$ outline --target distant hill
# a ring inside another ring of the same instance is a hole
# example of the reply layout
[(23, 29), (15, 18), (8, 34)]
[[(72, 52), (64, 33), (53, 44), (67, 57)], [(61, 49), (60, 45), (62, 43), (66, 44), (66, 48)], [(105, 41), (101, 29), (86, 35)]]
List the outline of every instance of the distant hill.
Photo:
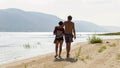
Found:
[[(48, 14), (37, 12), (28, 12), (18, 9), (13, 8), (9, 8), (9, 9), (0, 10), (0, 31), (3, 32), (49, 32), (53, 31), (54, 27), (58, 24), (59, 21), (62, 21), (62, 19), (61, 19), (56, 16)], [(85, 32), (91, 32), (95, 31), (96, 32), (104, 31), (108, 31), (110, 30), (106, 28), (92, 23), (91, 22), (83, 21), (74, 21), (76, 26), (76, 31)]]
[(101, 27), (111, 32), (120, 32), (120, 27), (116, 26), (103, 26)]
[(108, 31), (108, 30), (100, 26), (90, 22), (86, 21), (74, 21), (76, 26), (76, 30), (78, 31), (87, 32), (103, 32)]
[(42, 13), (34, 12), (26, 12), (22, 10), (16, 9), (15, 9), (11, 8), (13, 9), (0, 10), (0, 31), (11, 31), (9, 32), (13, 31), (17, 32), (15, 31), (23, 31), (21, 32), (28, 31), (52, 31), (54, 27), (53, 26), (57, 25), (58, 22), (62, 20), (61, 19), (53, 15), (46, 14)]

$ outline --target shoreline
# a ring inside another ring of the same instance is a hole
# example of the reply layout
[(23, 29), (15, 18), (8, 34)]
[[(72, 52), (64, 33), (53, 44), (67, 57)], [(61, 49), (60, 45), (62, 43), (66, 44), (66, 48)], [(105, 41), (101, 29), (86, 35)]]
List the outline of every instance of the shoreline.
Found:
[(37, 56), (43, 56), (51, 53), (53, 52), (48, 52), (48, 53), (36, 55), (32, 56), (22, 57), (15, 59), (17, 58), (13, 58), (16, 60), (9, 60), (6, 62), (0, 63), (0, 65), (2, 65), (12, 63), (24, 60), (33, 58)]
[[(110, 68), (112, 64), (113, 68), (119, 68), (120, 61), (118, 60), (115, 61), (115, 54), (116, 54), (120, 53), (120, 51), (118, 50), (120, 47), (120, 39), (108, 39), (106, 40), (102, 40), (105, 41), (101, 44), (89, 44), (86, 42), (80, 42), (72, 45), (71, 50), (71, 57), (70, 59), (66, 59), (66, 51), (67, 50), (63, 49), (62, 54), (63, 59), (54, 59), (54, 51), (53, 53), (49, 53), (44, 55), (41, 55), (34, 57), (21, 60), (6, 64), (4, 64), (0, 65), (0, 68), (25, 68), (25, 65), (28, 68), (77, 68), (78, 66), (82, 68)], [(76, 61), (74, 61), (75, 57), (76, 50), (77, 52), (80, 46), (82, 47), (81, 55), (82, 59), (79, 59)], [(107, 49), (102, 53), (98, 53), (97, 50), (101, 47), (98, 45), (106, 45)], [(112, 44), (115, 43), (116, 45), (116, 47), (111, 47), (107, 45)], [(90, 59), (83, 59), (86, 56), (90, 56), (88, 58)], [(110, 56), (111, 58), (109, 61)], [(106, 62), (110, 61), (109, 62), (109, 63)], [(108, 43), (105, 42), (110, 42)], [(99, 65), (101, 66), (98, 66)]]
[[(2, 65), (3, 67), (6, 66), (7, 65), (8, 66), (12, 64), (13, 66), (15, 62), (15, 65), (17, 62), (18, 65), (25, 62), (30, 62), (38, 59), (38, 57), (41, 58), (43, 58), (47, 56), (53, 56), (54, 59), (54, 56), (55, 52), (50, 52), (48, 53), (39, 55), (31, 57), (27, 57), (27, 58), (20, 59), (13, 61), (12, 61), (5, 63), (0, 64), (0, 68), (1, 68)], [(73, 48), (71, 49), (75, 49), (77, 44), (82, 43), (87, 43), (85, 42), (80, 42), (72, 44), (72, 46)], [(64, 54), (66, 50), (65, 49), (64, 47), (62, 50), (62, 51)], [(7, 67), (5, 67), (5, 68), (6, 68)]]
[[(6, 64), (15, 63), (16, 62), (22, 61), (27, 59), (32, 59), (32, 58), (39, 57), (41, 56), (42, 57), (46, 56), (46, 55), (49, 55), (49, 54), (54, 54), (54, 51), (51, 52), (48, 52), (44, 54), (38, 54), (38, 55), (34, 55), (34, 56), (21, 57), (21, 58), (17, 58), (17, 59), (15, 58), (15, 60), (9, 60), (8, 62), (3, 62), (3, 63), (0, 63), (0, 67), (1, 65), (6, 65)], [(62, 50), (65, 50), (65, 47), (62, 47)], [(73, 46), (79, 43), (75, 43), (72, 45)], [(64, 45), (64, 46), (66, 46)], [(80, 43), (80, 42), (79, 42)], [(55, 44), (54, 44), (55, 45)]]

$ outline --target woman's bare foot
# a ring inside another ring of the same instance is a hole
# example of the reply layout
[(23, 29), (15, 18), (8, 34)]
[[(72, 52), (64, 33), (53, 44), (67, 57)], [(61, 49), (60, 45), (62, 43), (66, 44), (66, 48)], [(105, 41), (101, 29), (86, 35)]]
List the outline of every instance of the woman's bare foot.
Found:
[(56, 58), (57, 58), (58, 55), (53, 56)]

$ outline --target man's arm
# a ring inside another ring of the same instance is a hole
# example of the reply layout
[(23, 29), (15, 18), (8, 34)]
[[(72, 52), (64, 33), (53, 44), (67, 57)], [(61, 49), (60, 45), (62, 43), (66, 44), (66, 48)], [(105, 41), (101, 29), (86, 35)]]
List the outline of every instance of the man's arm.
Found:
[(65, 21), (62, 26), (63, 28), (65, 25)]
[(75, 24), (73, 22), (73, 30), (74, 36), (73, 34), (74, 38), (75, 40), (76, 38), (76, 33), (75, 28)]

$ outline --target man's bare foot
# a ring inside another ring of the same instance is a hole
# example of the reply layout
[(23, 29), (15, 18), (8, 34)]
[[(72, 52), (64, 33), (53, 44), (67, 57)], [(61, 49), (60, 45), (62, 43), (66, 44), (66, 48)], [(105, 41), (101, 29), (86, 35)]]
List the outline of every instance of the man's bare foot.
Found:
[(67, 54), (67, 58), (70, 58), (70, 54)]
[(59, 56), (60, 59), (63, 57)]

